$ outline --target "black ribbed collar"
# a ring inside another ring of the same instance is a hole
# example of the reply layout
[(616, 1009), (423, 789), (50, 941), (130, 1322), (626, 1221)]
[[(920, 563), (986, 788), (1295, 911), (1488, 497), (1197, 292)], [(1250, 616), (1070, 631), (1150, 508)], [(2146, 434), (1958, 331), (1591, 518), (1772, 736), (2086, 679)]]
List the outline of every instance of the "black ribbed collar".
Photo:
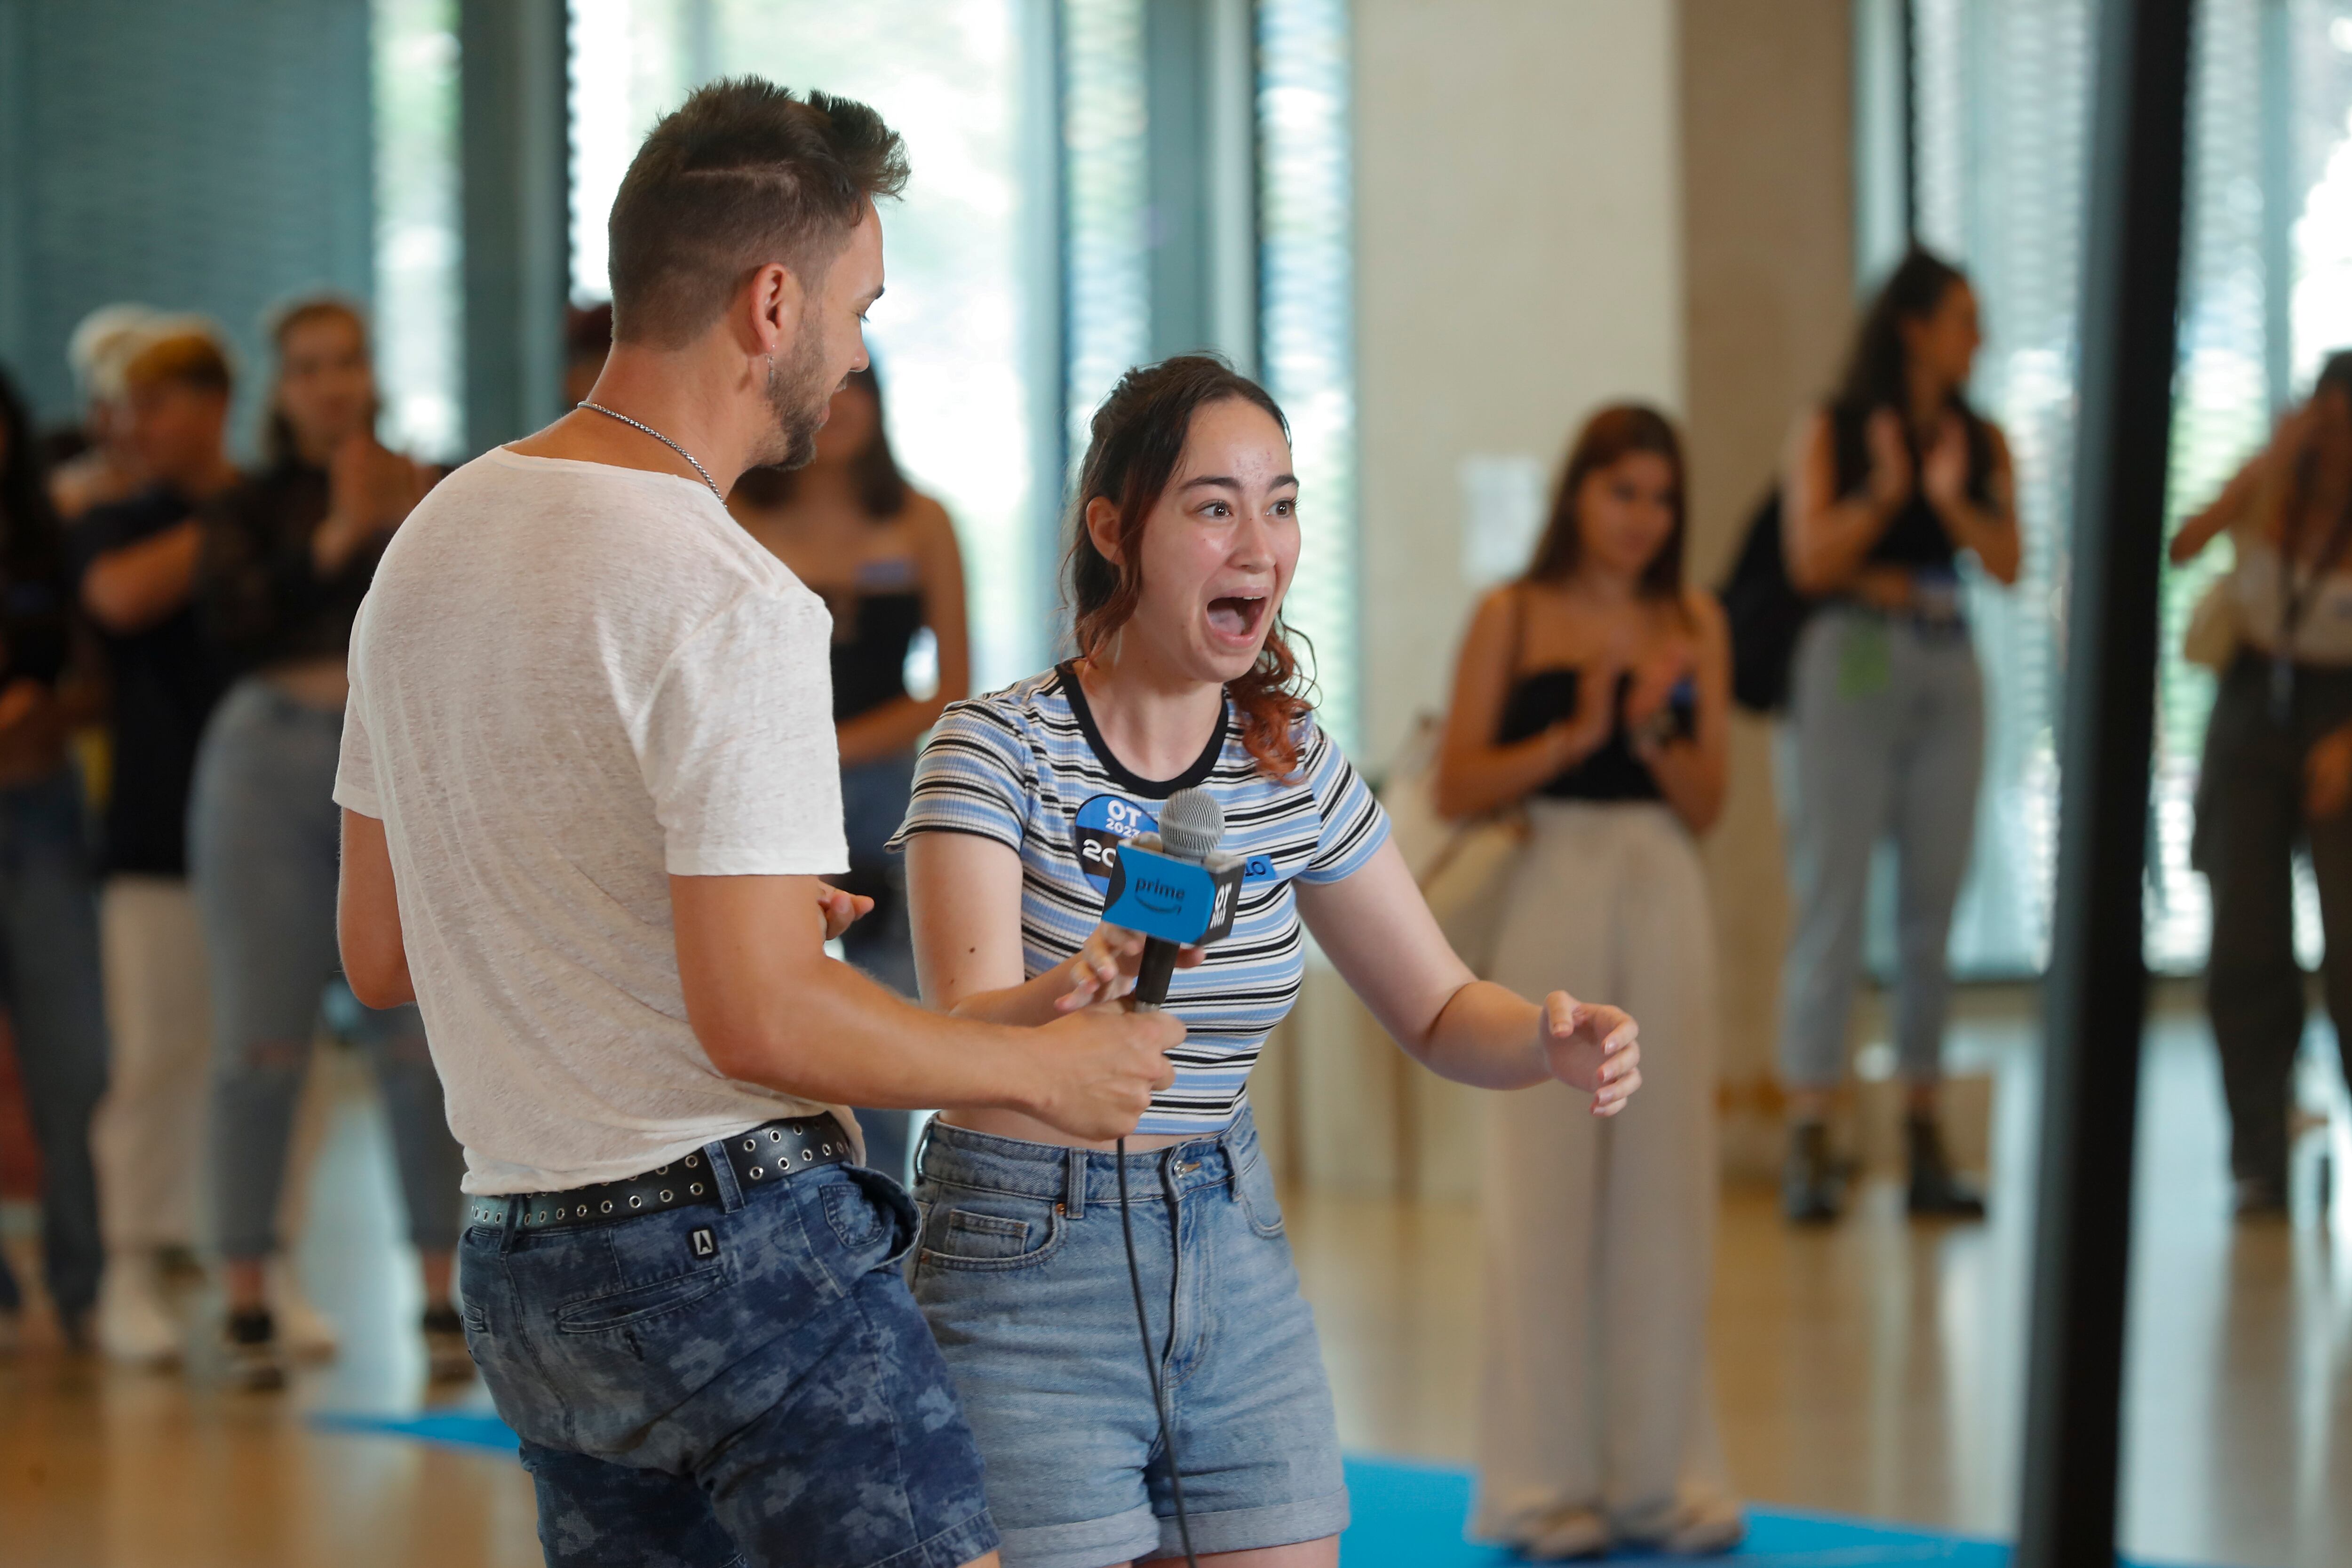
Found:
[(1069, 704), (1090, 747), (1113, 781), (1129, 793), (1145, 799), (1165, 800), (1179, 790), (1202, 784), (1210, 775), (1223, 752), (1231, 724), (1231, 709), (1229, 701), (1221, 709), (1220, 719), (1201, 755), (1181, 773), (1166, 781), (1147, 780), (1129, 770), (1114, 754), (1104, 739), (1077, 674), (1074, 660), (1056, 665), (1056, 674), (1062, 691)]

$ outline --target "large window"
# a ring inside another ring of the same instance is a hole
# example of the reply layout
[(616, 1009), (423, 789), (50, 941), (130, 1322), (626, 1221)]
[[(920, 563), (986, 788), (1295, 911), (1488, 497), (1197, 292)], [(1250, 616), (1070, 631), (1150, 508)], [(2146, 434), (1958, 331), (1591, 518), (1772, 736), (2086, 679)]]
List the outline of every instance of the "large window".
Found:
[(1291, 420), (1295, 458), (1301, 483), (1302, 563), (1285, 613), (1313, 644), (1321, 721), (1346, 746), (1356, 742), (1360, 712), (1353, 323), (1352, 222), (1347, 7), (1345, 0), (1258, 0), (1260, 374)]
[(386, 442), (430, 459), (446, 460), (459, 456), (463, 440), (461, 240), (458, 209), (457, 0), (374, 0), (372, 10), (375, 206), (375, 334), (378, 375), (384, 406), (380, 433)]
[(1023, 254), (1024, 201), (1036, 199), (1040, 182), (1025, 177), (1022, 111), (1036, 67), (1020, 0), (870, 0), (846, 6), (818, 0), (572, 0), (573, 293), (581, 302), (606, 298), (604, 222), (622, 174), (648, 128), (700, 80), (750, 71), (799, 89), (815, 86), (869, 102), (906, 138), (915, 174), (903, 201), (884, 206), (887, 288), (867, 335), (884, 386), (893, 444), (914, 482), (943, 501), (958, 524), (970, 585), (975, 680), (984, 689), (1036, 669), (1046, 656), (1034, 540), (1059, 477), (1035, 471), (1025, 365), (1040, 294)]
[[(1971, 606), (1987, 677), (1989, 749), (1976, 861), (1953, 933), (1955, 964), (1978, 973), (2037, 972), (2046, 956), (2054, 857), (2055, 757), (2074, 440), (2076, 345), (2092, 77), (2093, 0), (1914, 0), (1919, 237), (1969, 268), (1986, 308), (1987, 339), (1973, 392), (2007, 431), (2016, 457), (2026, 564), (2015, 588), (1972, 584)], [(2197, 10), (2168, 526), (2200, 506), (2262, 442), (2290, 385), (2298, 396), (2325, 352), (2352, 340), (2352, 5), (2341, 0), (2200, 0)], [(2226, 544), (2167, 579), (2147, 889), (2147, 956), (2161, 970), (2201, 965), (2210, 921), (2203, 880), (2188, 866), (2191, 798), (2212, 679), (2179, 658), (2180, 634), (2199, 593), (2228, 563)], [(2305, 878), (2298, 921), (2306, 958), (2316, 954), (2315, 910)]]

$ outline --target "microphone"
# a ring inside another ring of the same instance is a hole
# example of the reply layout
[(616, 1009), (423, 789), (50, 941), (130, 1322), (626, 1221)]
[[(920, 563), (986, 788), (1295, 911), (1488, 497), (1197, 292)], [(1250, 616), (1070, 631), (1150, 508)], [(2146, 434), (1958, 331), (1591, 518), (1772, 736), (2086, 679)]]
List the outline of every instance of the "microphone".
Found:
[(1163, 1005), (1182, 946), (1215, 940), (1230, 930), (1244, 863), (1239, 858), (1217, 851), (1224, 827), (1222, 807), (1209, 792), (1196, 786), (1175, 792), (1161, 812), (1159, 833), (1140, 835), (1118, 848), (1103, 918), (1107, 922), (1141, 932), (1147, 940), (1130, 1004), (1138, 1010), (1154, 1010)]

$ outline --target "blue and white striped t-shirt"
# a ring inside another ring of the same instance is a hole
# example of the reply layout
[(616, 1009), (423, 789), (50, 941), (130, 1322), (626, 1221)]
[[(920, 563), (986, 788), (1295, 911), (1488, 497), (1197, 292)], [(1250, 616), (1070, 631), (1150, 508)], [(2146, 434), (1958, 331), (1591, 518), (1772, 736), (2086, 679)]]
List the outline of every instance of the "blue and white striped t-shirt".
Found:
[(917, 831), (971, 832), (1009, 847), (1022, 858), (1024, 973), (1031, 978), (1071, 956), (1099, 923), (1111, 861), (1121, 840), (1157, 829), (1159, 805), (1179, 789), (1201, 784), (1218, 799), (1227, 826), (1222, 848), (1244, 858), (1247, 868), (1231, 934), (1210, 947), (1200, 967), (1176, 972), (1165, 1006), (1187, 1025), (1173, 1086), (1157, 1095), (1137, 1131), (1146, 1134), (1190, 1134), (1223, 1128), (1243, 1105), (1247, 1075), (1271, 1030), (1293, 1006), (1303, 976), (1303, 939), (1291, 883), (1339, 881), (1363, 866), (1388, 836), (1383, 810), (1343, 754), (1307, 716), (1297, 721), (1300, 765), (1291, 783), (1268, 780), (1243, 747), (1240, 722), (1229, 701), (1222, 727), (1182, 776), (1155, 783), (1137, 777), (1115, 759), (1101, 737), (1075, 674), (1066, 666), (946, 710), (922, 753), (900, 842)]

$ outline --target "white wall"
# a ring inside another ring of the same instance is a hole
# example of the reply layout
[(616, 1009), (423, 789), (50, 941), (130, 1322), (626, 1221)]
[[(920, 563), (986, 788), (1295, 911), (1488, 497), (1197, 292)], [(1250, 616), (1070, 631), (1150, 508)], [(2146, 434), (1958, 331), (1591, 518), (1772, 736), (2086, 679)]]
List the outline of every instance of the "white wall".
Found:
[(1365, 689), (1361, 760), (1377, 768), (1392, 755), (1416, 712), (1440, 709), (1473, 593), (1461, 574), (1461, 460), (1467, 456), (1524, 454), (1541, 458), (1549, 483), (1577, 423), (1598, 403), (1633, 395), (1681, 411), (1685, 357), (1675, 5), (1664, 0), (1359, 0), (1355, 7), (1359, 358)]

